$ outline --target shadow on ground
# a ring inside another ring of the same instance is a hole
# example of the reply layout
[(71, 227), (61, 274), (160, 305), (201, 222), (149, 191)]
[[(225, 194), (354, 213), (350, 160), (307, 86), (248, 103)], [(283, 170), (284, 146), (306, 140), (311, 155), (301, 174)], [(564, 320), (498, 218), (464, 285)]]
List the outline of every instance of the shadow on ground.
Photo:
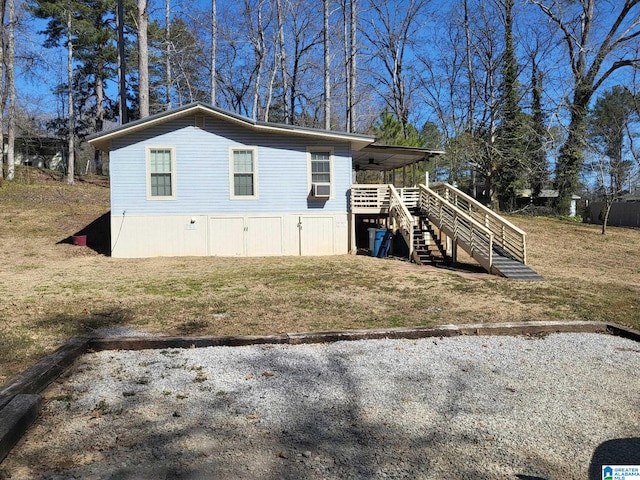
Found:
[(69, 337), (78, 336), (91, 336), (96, 335), (96, 331), (104, 328), (122, 326), (132, 317), (130, 310), (116, 306), (94, 310), (84, 309), (80, 314), (57, 314), (44, 317), (34, 324), (39, 328), (46, 326), (48, 328), (54, 328)]
[(86, 245), (97, 253), (108, 256), (110, 255), (110, 212), (107, 212), (80, 230), (58, 242), (58, 244), (73, 244), (73, 236), (79, 236), (86, 235)]

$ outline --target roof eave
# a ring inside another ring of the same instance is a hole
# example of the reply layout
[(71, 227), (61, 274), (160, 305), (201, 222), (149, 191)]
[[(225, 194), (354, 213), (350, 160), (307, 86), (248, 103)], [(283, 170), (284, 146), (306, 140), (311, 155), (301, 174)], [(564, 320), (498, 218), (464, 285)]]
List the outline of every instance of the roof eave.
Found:
[(256, 122), (250, 119), (199, 103), (195, 103), (166, 112), (132, 122), (112, 130), (93, 135), (88, 138), (88, 142), (93, 146), (105, 152), (109, 151), (112, 140), (128, 134), (196, 112), (206, 113), (249, 128), (253, 130), (259, 131), (310, 137), (349, 142), (353, 150), (357, 151), (374, 142), (375, 138), (371, 136), (300, 127), (264, 122)]

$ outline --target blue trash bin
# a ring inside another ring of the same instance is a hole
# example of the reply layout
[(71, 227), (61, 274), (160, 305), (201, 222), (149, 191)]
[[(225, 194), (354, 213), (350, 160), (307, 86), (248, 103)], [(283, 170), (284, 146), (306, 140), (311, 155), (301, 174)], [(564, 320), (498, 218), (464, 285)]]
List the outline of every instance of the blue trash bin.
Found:
[(382, 237), (377, 255), (377, 257), (382, 258), (387, 258), (389, 254), (392, 240), (393, 240), (393, 234), (392, 230), (388, 229), (382, 229)]
[(369, 247), (370, 255), (374, 257), (378, 257), (380, 253), (380, 249), (384, 239), (387, 229), (369, 228)]

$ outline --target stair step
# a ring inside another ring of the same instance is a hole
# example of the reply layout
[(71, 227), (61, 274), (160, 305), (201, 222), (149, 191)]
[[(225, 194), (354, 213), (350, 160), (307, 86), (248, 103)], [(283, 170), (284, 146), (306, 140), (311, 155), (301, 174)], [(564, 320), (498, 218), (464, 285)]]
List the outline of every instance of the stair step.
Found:
[(493, 269), (498, 273), (506, 278), (517, 280), (539, 281), (543, 280), (543, 277), (529, 267), (509, 257), (500, 255), (497, 251), (493, 258)]

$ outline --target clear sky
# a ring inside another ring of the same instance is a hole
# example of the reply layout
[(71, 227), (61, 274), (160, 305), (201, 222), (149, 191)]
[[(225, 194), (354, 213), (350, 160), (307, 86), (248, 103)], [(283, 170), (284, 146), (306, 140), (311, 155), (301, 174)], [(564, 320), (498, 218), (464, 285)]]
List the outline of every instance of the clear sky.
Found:
[[(23, 59), (17, 77), (17, 84), (20, 102), (31, 112), (60, 112), (65, 101), (63, 97), (52, 94), (54, 86), (66, 82), (66, 52), (64, 48), (52, 49), (45, 49), (41, 46), (44, 40), (43, 36), (37, 34), (46, 26), (43, 20), (36, 20), (23, 16), (19, 26), (19, 55)], [(548, 66), (549, 75), (545, 87), (549, 103), (562, 103), (562, 96), (566, 94), (570, 76), (559, 60), (556, 65)], [(171, 0), (171, 7), (174, 14), (189, 18), (198, 18), (207, 22), (212, 0)], [(444, 30), (451, 2), (447, 0), (432, 0), (429, 6), (429, 28), (436, 32), (440, 24)], [(150, 11), (151, 18), (157, 18), (162, 25), (164, 21), (165, 0), (151, 0)], [(429, 53), (437, 60), (436, 50), (440, 46), (426, 39), (419, 47)], [(242, 0), (217, 0), (219, 13), (232, 6), (238, 6)], [(517, 34), (526, 39), (526, 22), (521, 22)], [(608, 83), (629, 81), (626, 73)], [(113, 82), (107, 85), (112, 97), (115, 97), (115, 86)], [(561, 46), (557, 48), (558, 55), (565, 55)], [(318, 14), (320, 15), (321, 0), (315, 0), (318, 4)], [(523, 15), (525, 10), (519, 6), (518, 14)], [(365, 19), (368, 13), (361, 11), (361, 16)]]

